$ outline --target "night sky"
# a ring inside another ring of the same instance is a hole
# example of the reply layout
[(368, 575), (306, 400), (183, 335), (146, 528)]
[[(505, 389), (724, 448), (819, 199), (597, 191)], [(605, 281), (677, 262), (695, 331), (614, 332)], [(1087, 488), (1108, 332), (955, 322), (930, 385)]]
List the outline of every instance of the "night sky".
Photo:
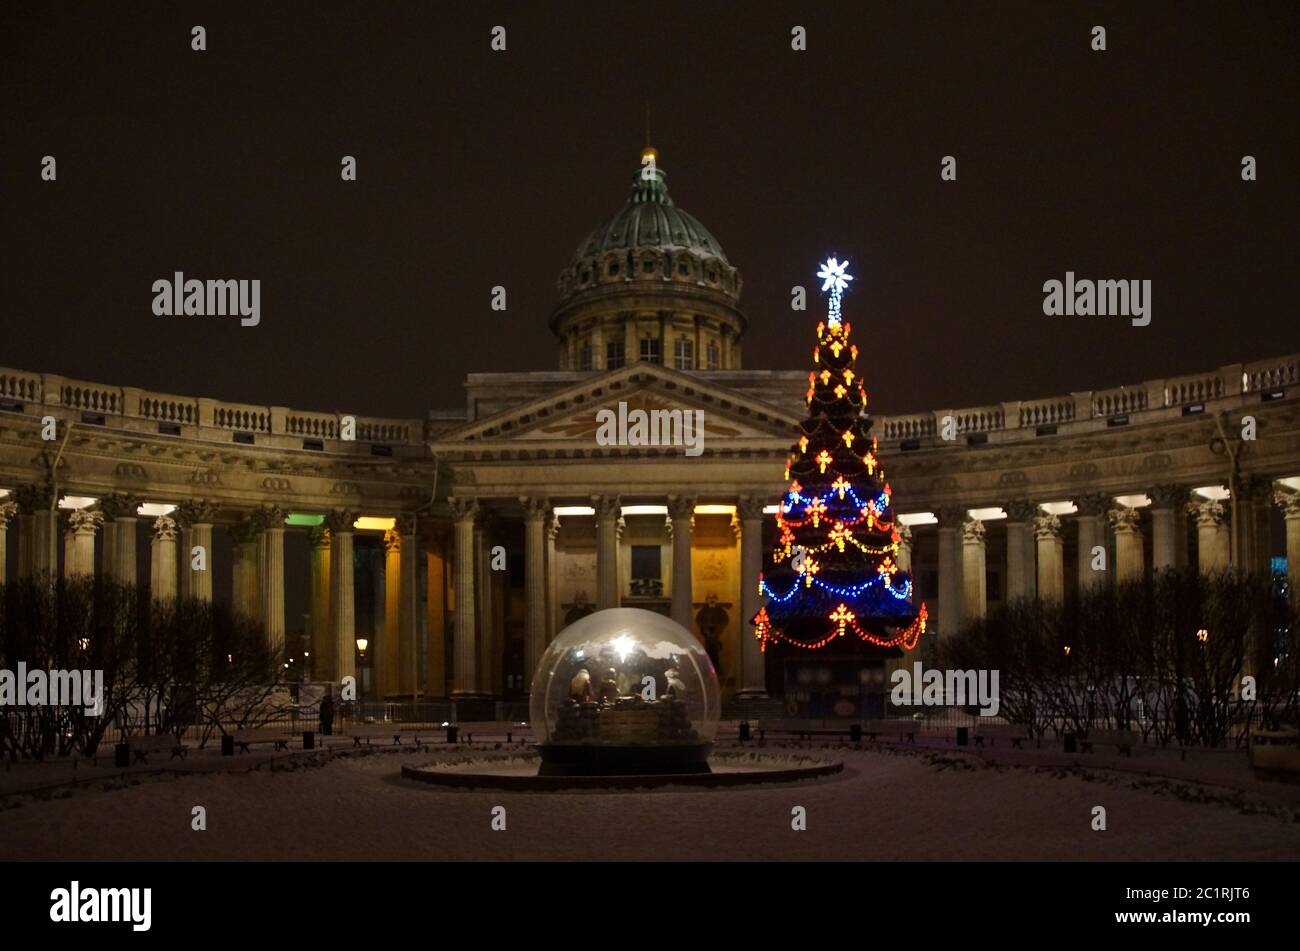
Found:
[[(813, 285), (817, 260), (832, 251), (849, 257), (856, 278), (844, 312), (878, 349), (863, 366), (875, 409), (887, 412), (953, 407), (1130, 383), (1300, 350), (1297, 312), (1300, 4), (1088, 3), (725, 4), (656, 2), (652, 4), (247, 3), (5, 4), (0, 8), (0, 365), (102, 382), (296, 408), (407, 416), (461, 406), (466, 373), (557, 369), (547, 318), (556, 301), (555, 278), (585, 234), (623, 203), (644, 140), (645, 102), (673, 199), (709, 227), (745, 278), (746, 369), (806, 369), (820, 302), (802, 316), (789, 311), (790, 285)], [(261, 279), (262, 325), (243, 329), (235, 319), (154, 318), (151, 283), (179, 269), (191, 277)], [(1122, 318), (1046, 318), (1041, 284), (1070, 270), (1082, 277), (1153, 281), (1153, 323), (1138, 329)], [(1246, 153), (1258, 158), (1259, 181), (1243, 183), (1239, 164)], [(340, 157), (357, 156), (359, 181), (340, 181)], [(957, 157), (958, 182), (940, 182), (940, 158)], [(490, 288), (508, 288), (508, 312), (489, 310)], [(790, 51), (792, 25), (808, 28), (808, 51)], [(1107, 52), (1089, 49), (1093, 24), (1107, 27)], [(58, 182), (39, 180), (44, 154), (57, 158)], [(208, 51), (190, 50), (192, 25), (207, 27)], [(506, 26), (508, 51), (490, 51), (490, 29)]]

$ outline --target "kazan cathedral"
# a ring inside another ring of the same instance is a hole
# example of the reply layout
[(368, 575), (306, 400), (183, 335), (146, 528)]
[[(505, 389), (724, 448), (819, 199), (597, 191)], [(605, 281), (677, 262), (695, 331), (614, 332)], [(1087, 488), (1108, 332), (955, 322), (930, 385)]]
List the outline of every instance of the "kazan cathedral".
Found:
[[(757, 580), (777, 539), (774, 515), (787, 487), (783, 471), (804, 412), (808, 373), (745, 368), (741, 273), (709, 228), (675, 204), (651, 149), (620, 206), (582, 240), (558, 274), (558, 300), (548, 322), (556, 342), (556, 364), (525, 373), (470, 373), (463, 406), (397, 419), (228, 402), (219, 398), (148, 391), (123, 382), (76, 380), (38, 369), (0, 368), (0, 581), (47, 572), (106, 575), (147, 587), (155, 598), (187, 596), (216, 600), (259, 621), (300, 682), (334, 682), (353, 674), (370, 701), (451, 700), (469, 706), (523, 701), (544, 648), (565, 625), (599, 608), (635, 605), (668, 615), (695, 633), (715, 663), (726, 702), (778, 703), (793, 716), (871, 715), (885, 690), (883, 668), (845, 679), (816, 651), (794, 659), (762, 651), (749, 621), (762, 608)], [(1001, 402), (875, 418), (872, 432), (891, 478), (899, 544), (895, 559), (930, 612), (927, 637), (943, 637), (1006, 598), (1067, 598), (1092, 576), (1086, 553), (1106, 545), (1116, 577), (1132, 578), (1172, 565), (1272, 567), (1295, 583), (1300, 572), (1300, 353), (1141, 381), (1096, 380), (1096, 390), (1051, 395), (1007, 392)], [(602, 410), (627, 416), (638, 410), (702, 419), (702, 453), (676, 446), (612, 444), (597, 437)], [(1216, 417), (1254, 415), (1260, 435), (1242, 472), (1215, 451)], [(208, 571), (193, 571), (185, 556), (197, 544), (212, 552)], [(42, 441), (42, 418), (57, 419), (62, 445)]]

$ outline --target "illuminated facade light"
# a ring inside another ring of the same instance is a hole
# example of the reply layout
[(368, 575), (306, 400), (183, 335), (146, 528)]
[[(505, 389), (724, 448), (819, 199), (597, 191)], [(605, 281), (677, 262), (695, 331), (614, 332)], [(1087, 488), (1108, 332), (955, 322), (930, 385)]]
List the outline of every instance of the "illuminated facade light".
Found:
[(144, 517), (149, 517), (156, 518), (162, 516), (167, 515), (176, 510), (177, 505), (168, 503), (144, 503), (139, 506), (137, 510), (137, 514)]
[(354, 522), (353, 527), (356, 530), (363, 531), (368, 530), (386, 532), (393, 529), (396, 523), (396, 519), (391, 517), (386, 518), (382, 517), (366, 516), (361, 516)]

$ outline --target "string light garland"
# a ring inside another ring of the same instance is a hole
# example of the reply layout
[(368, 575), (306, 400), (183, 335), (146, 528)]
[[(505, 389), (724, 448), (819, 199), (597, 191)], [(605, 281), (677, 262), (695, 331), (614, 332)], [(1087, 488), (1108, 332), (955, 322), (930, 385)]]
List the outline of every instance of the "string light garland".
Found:
[(829, 298), (826, 320), (818, 322), (805, 400), (809, 411), (784, 466), (789, 488), (775, 514), (778, 538), (768, 571), (758, 577), (758, 591), (767, 601), (752, 620), (762, 649), (775, 642), (810, 650), (820, 649), (851, 633), (861, 642), (881, 648), (912, 650), (925, 630), (928, 614), (925, 604), (913, 605), (913, 581), (898, 563), (902, 543), (892, 510), (892, 492), (878, 457), (878, 441), (870, 433), (866, 389), (855, 366), (860, 350), (851, 340), (852, 325), (841, 318), (841, 299), (853, 278), (844, 262), (834, 255), (822, 263), (817, 273)]

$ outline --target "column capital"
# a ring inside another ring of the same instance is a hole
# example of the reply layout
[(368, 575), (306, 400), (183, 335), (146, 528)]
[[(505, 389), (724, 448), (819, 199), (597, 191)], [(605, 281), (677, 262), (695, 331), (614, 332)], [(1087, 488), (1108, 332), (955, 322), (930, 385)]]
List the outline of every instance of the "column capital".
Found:
[(1262, 501), (1268, 498), (1273, 489), (1273, 479), (1269, 477), (1250, 474), (1245, 474), (1236, 480), (1236, 496), (1239, 501)]
[(677, 495), (669, 495), (667, 499), (667, 506), (670, 517), (674, 520), (689, 518), (693, 515), (697, 500), (697, 496)]
[(1024, 498), (1010, 500), (1002, 505), (1003, 509), (1006, 513), (1008, 521), (1012, 522), (1029, 523), (1038, 512), (1037, 504)]
[(383, 536), (383, 541), (386, 553), (401, 553), (403, 534), (395, 529), (388, 529)]
[(260, 531), (266, 531), (272, 529), (283, 529), (287, 512), (276, 504), (259, 506), (253, 513), (252, 518)]
[(76, 509), (68, 512), (67, 517), (68, 533), (74, 535), (95, 534), (103, 520), (103, 513), (96, 511), (89, 511), (85, 509)]
[(968, 510), (965, 506), (944, 506), (934, 510), (938, 525), (941, 529), (960, 528), (966, 519)]
[(901, 547), (911, 549), (913, 542), (913, 534), (910, 526), (896, 520), (895, 528), (898, 541)]
[(978, 519), (968, 517), (963, 521), (961, 526), (963, 541), (965, 543), (973, 543), (984, 544), (986, 533), (986, 527), (983, 521)]
[(1184, 485), (1169, 483), (1155, 485), (1147, 489), (1146, 493), (1151, 500), (1153, 509), (1177, 509), (1183, 507), (1188, 500), (1189, 489)]
[[(13, 497), (17, 504), (21, 514), (33, 514), (39, 511), (49, 511), (53, 495), (53, 488), (49, 482), (24, 485), (19, 487), (13, 492)], [(61, 498), (64, 493), (59, 493)]]
[(335, 509), (327, 513), (325, 522), (332, 536), (340, 534), (352, 534), (354, 530), (353, 526), (359, 515), (353, 510)]
[(547, 524), (547, 536), (549, 540), (554, 541), (557, 537), (561, 527), (560, 517), (552, 507), (550, 519)]
[(1078, 511), (1078, 515), (1082, 517), (1103, 517), (1113, 505), (1112, 497), (1102, 493), (1086, 493), (1072, 498)]
[(1198, 526), (1218, 526), (1224, 524), (1227, 520), (1227, 510), (1219, 500), (1199, 499), (1192, 499), (1187, 504), (1187, 511), (1196, 518)]
[(1140, 521), (1140, 510), (1124, 506), (1117, 506), (1108, 511), (1108, 519), (1113, 530), (1118, 534), (1136, 533), (1139, 529)]
[(1034, 533), (1037, 539), (1059, 539), (1061, 535), (1061, 521), (1059, 517), (1050, 513), (1043, 512), (1033, 518)]
[(178, 523), (187, 528), (197, 525), (208, 524), (213, 524), (220, 505), (203, 500), (187, 500), (179, 504), (172, 515)]
[(476, 497), (456, 496), (447, 498), (448, 504), (454, 518), (458, 522), (467, 520), (473, 522), (477, 515), (480, 507)]
[(310, 528), (308, 534), (309, 544), (310, 548), (314, 550), (321, 549), (328, 550), (330, 545), (330, 533), (329, 528), (322, 524)]
[(236, 545), (242, 545), (254, 541), (260, 529), (253, 513), (246, 513), (234, 521), (228, 528), (228, 532)]
[(152, 524), (152, 533), (155, 539), (162, 541), (175, 540), (177, 532), (177, 525), (176, 520), (169, 515), (159, 515), (154, 520)]
[(0, 501), (0, 530), (6, 529), (9, 522), (18, 512), (18, 507), (15, 501), (6, 499)]
[(99, 498), (99, 508), (107, 519), (114, 520), (121, 518), (135, 518), (141, 501), (137, 495), (126, 493), (116, 493)]
[(1273, 495), (1273, 502), (1281, 508), (1286, 519), (1300, 518), (1300, 492), (1277, 487)]
[(621, 509), (621, 496), (592, 496), (592, 503), (596, 511), (597, 520), (617, 519)]
[(543, 521), (551, 507), (549, 497), (520, 496), (519, 501), (524, 511), (525, 519), (531, 521)]
[(737, 500), (737, 512), (742, 521), (761, 520), (763, 516), (763, 510), (768, 503), (767, 497), (756, 495), (742, 495)]
[(394, 530), (403, 538), (413, 538), (417, 530), (418, 520), (415, 514), (407, 512), (405, 513), (399, 513), (395, 518)]

